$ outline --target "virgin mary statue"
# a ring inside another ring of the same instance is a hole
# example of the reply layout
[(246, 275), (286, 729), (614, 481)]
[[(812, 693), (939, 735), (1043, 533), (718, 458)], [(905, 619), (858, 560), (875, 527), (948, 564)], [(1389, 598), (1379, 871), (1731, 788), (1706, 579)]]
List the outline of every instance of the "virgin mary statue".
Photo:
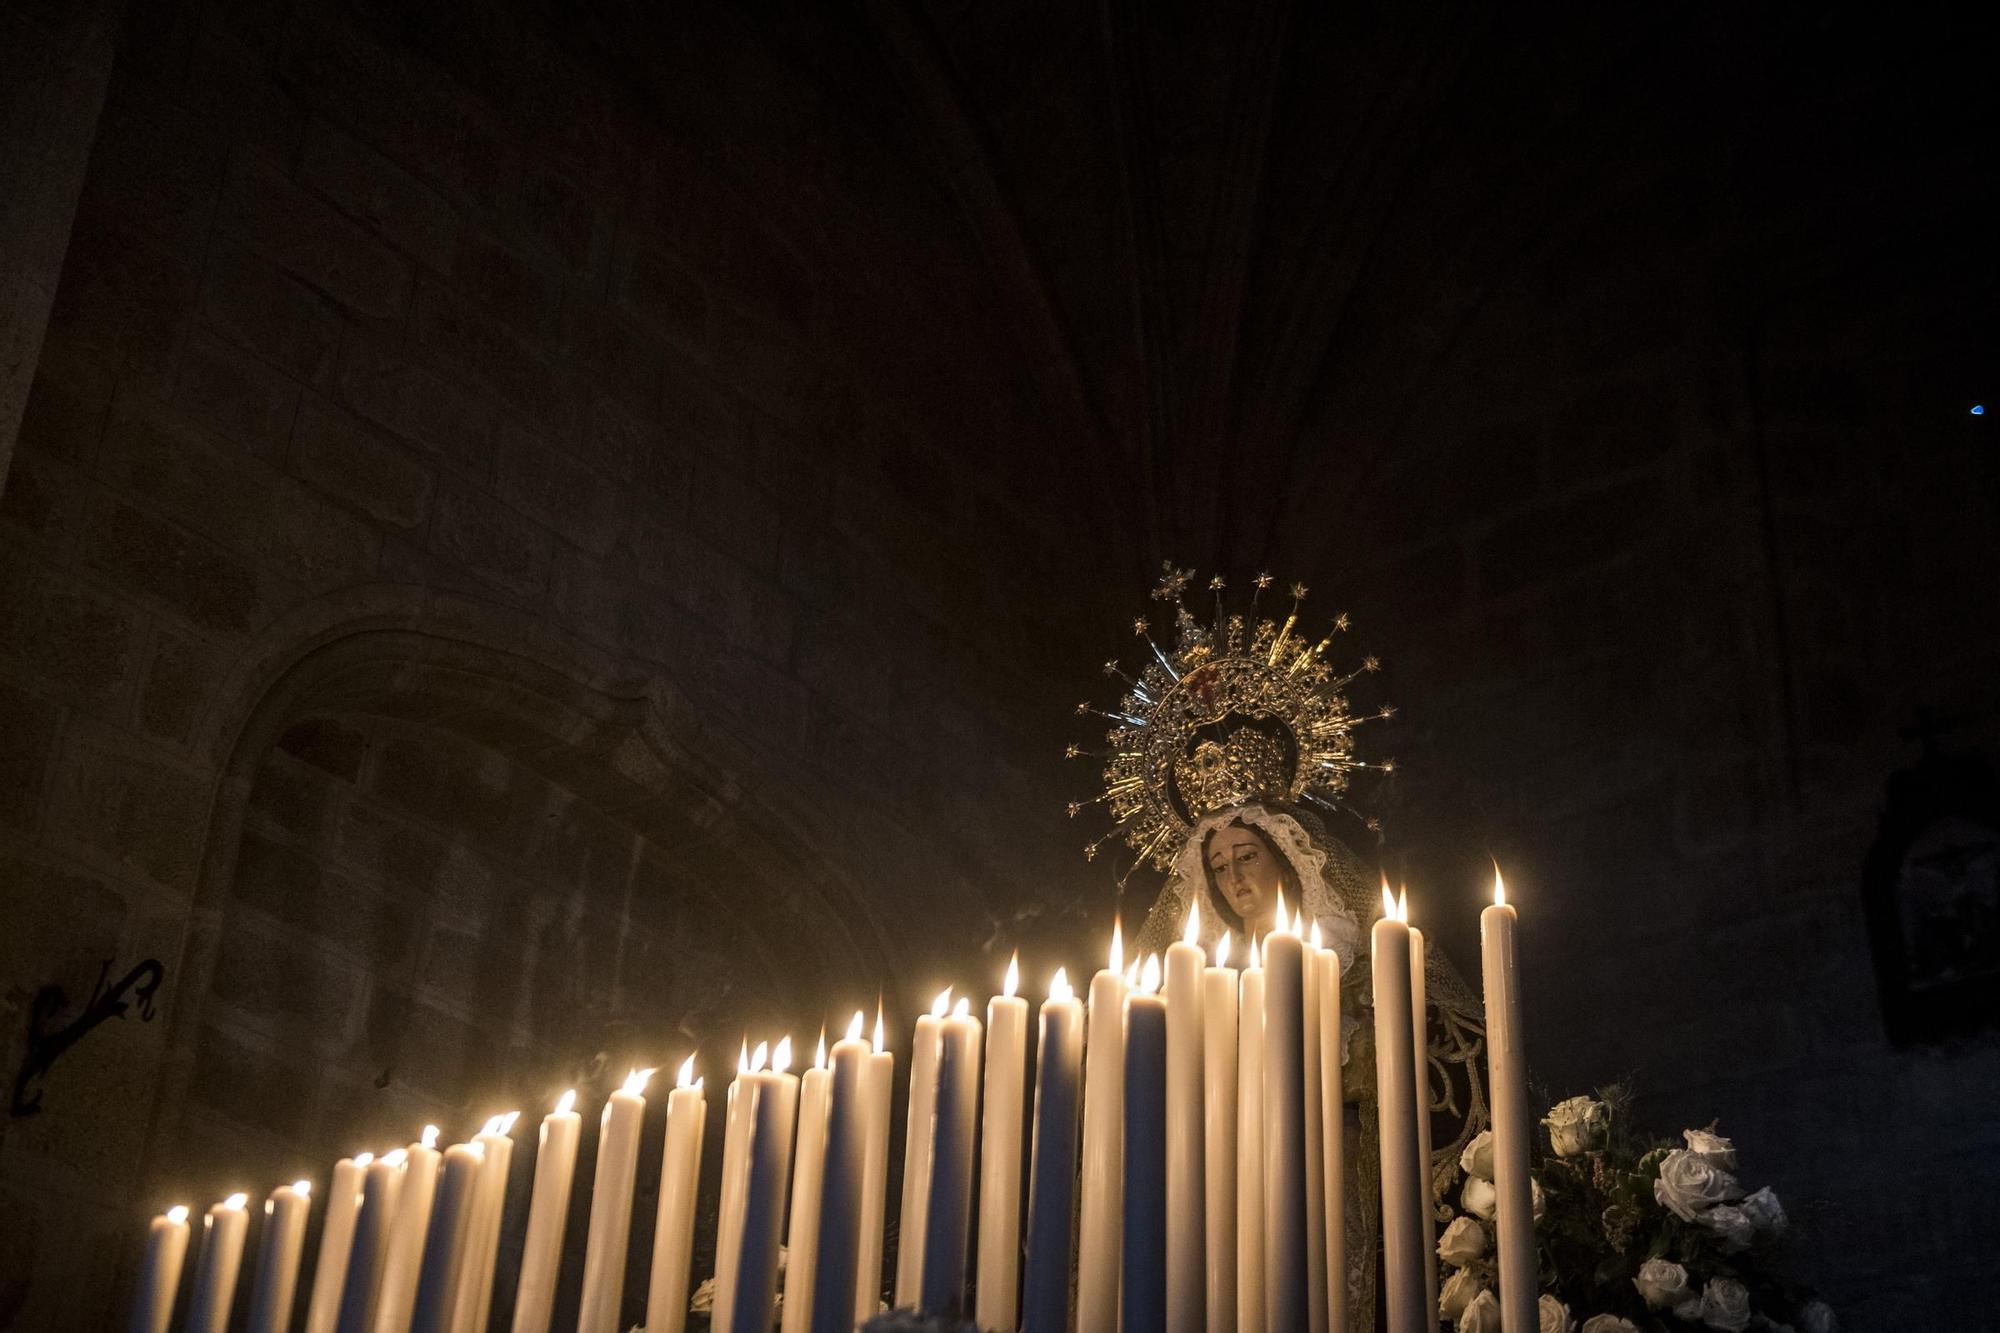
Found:
[[(1258, 606), (1272, 579), (1258, 575), (1246, 610), (1230, 612), (1220, 576), (1209, 581), (1214, 611), (1198, 616), (1187, 602), (1193, 572), (1167, 566), (1152, 595), (1170, 612), (1170, 633), (1157, 634), (1150, 616), (1133, 622), (1145, 652), (1136, 671), (1104, 666), (1126, 688), (1115, 706), (1077, 710), (1109, 720), (1102, 753), (1072, 746), (1068, 754), (1100, 753), (1105, 763), (1102, 802), (1115, 821), (1112, 830), (1086, 848), (1088, 858), (1117, 838), (1137, 854), (1125, 878), (1146, 870), (1165, 873), (1162, 887), (1137, 937), (1140, 951), (1159, 951), (1181, 937), (1192, 912), (1202, 944), (1212, 951), (1228, 935), (1235, 958), (1274, 927), (1281, 904), (1341, 957), (1342, 1128), (1346, 1139), (1347, 1328), (1373, 1328), (1380, 1189), (1367, 932), (1381, 912), (1386, 882), (1373, 864), (1376, 825), (1355, 815), (1345, 799), (1351, 773), (1394, 765), (1361, 760), (1352, 744), (1356, 728), (1393, 712), (1354, 713), (1347, 688), (1377, 665), (1372, 657), (1343, 674), (1325, 662), (1326, 650), (1349, 623), (1343, 615), (1319, 641), (1297, 633), (1305, 587), (1293, 584), (1288, 612), (1260, 618)], [(1483, 1026), (1479, 1004), (1439, 950), (1432, 949), (1426, 969), (1432, 1212), (1458, 1174), (1461, 1149), (1486, 1124), (1480, 1057)]]

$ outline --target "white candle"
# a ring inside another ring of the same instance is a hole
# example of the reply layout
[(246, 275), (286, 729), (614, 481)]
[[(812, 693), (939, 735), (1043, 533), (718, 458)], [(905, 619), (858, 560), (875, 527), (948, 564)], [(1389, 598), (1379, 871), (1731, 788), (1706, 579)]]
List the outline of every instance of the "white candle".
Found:
[(284, 1333), (289, 1330), (309, 1206), (310, 1181), (302, 1180), (273, 1190), (265, 1205), (265, 1219), (247, 1329), (252, 1333)]
[(1026, 1273), (1022, 1301), (1022, 1333), (1067, 1333), (1072, 1265), (1071, 1229), (1076, 1177), (1077, 1123), (1084, 1015), (1062, 969), (1058, 968), (1041, 1011), (1041, 1030), (1038, 1045)]
[(385, 1253), (372, 1327), (375, 1333), (405, 1333), (410, 1322), (432, 1210), (441, 1155), (435, 1147), (439, 1132), (436, 1125), (426, 1126), (419, 1142), (409, 1146)]
[(742, 1238), (743, 1191), (747, 1180), (752, 1109), (750, 1075), (762, 1070), (768, 1059), (769, 1044), (761, 1041), (753, 1054), (748, 1050), (746, 1038), (739, 1052), (736, 1074), (726, 1093), (725, 1126), (711, 1325), (718, 1330), (726, 1328), (735, 1297), (737, 1260)]
[(694, 1076), (694, 1058), (691, 1054), (680, 1068), (668, 1102), (645, 1325), (647, 1333), (682, 1333), (687, 1313), (695, 1208), (707, 1114), (702, 1081)]
[(580, 1136), (580, 1117), (574, 1109), (576, 1093), (567, 1090), (541, 1122), (528, 1220), (524, 1237), (511, 1333), (548, 1333)]
[(1228, 965), (1230, 934), (1225, 931), (1218, 939), (1214, 964), (1203, 972), (1204, 1191), (1206, 1224), (1205, 1301), (1207, 1333), (1234, 1333), (1237, 1328), (1237, 1218), (1238, 974)]
[(1027, 1002), (1017, 995), (1019, 975), (1017, 954), (1005, 973), (1002, 995), (990, 999), (987, 1022), (982, 1139), (980, 1154), (981, 1186), (975, 1321), (981, 1329), (1016, 1330), (1020, 1255), (1020, 1208)]
[(1199, 944), (1199, 910), (1191, 902), (1182, 940), (1168, 946), (1165, 971), (1166, 1075), (1165, 1129), (1166, 1139), (1166, 1327), (1169, 1333), (1202, 1333), (1207, 1305), (1206, 1186), (1204, 1161), (1204, 956)]
[(753, 1072), (748, 1078), (750, 1159), (743, 1190), (742, 1228), (729, 1321), (714, 1326), (722, 1333), (769, 1333), (776, 1293), (776, 1277), (783, 1204), (790, 1165), (799, 1094), (799, 1079), (788, 1072), (791, 1059), (789, 1038), (782, 1039), (773, 1050), (771, 1070)]
[(341, 1159), (335, 1164), (327, 1192), (327, 1198), (304, 1333), (332, 1333), (339, 1311), (341, 1294), (345, 1282), (365, 1171), (374, 1158), (369, 1152)]
[(1123, 1081), (1125, 1191), (1122, 1233), (1120, 1333), (1167, 1333), (1170, 1306), (1177, 1283), (1170, 1282), (1167, 1115), (1168, 1006), (1157, 993), (1161, 980), (1158, 956), (1146, 956), (1137, 988), (1127, 998)]
[(813, 1333), (850, 1333), (854, 1326), (855, 1280), (861, 1247), (859, 1243), (867, 1149), (866, 1078), (872, 1052), (862, 1037), (863, 1014), (856, 1010), (845, 1038), (834, 1046), (817, 1232), (818, 1238), (814, 1284), (811, 1290)]
[(930, 1188), (931, 1151), (940, 1031), (951, 1000), (949, 986), (936, 997), (930, 1013), (919, 1017), (914, 1030), (905, 1138), (905, 1162), (900, 1212), (895, 1306), (913, 1309), (919, 1303)]
[(1505, 901), (1504, 886), (1496, 866), (1493, 903), (1481, 913), (1482, 960), (1494, 1141), (1498, 1290), (1504, 1331), (1518, 1333), (1537, 1328), (1538, 1283), (1529, 1156), (1532, 1127), (1527, 1107), (1516, 955), (1517, 911)]
[(1314, 920), (1302, 954), (1302, 1031), (1306, 1214), (1308, 1226), (1306, 1251), (1308, 1323), (1314, 1333), (1324, 1333), (1328, 1326), (1326, 1251), (1327, 1226), (1321, 1085), (1317, 954), (1320, 947), (1319, 925)]
[(854, 1322), (858, 1324), (877, 1314), (880, 1305), (886, 1198), (886, 1163), (889, 1146), (894, 1057), (886, 1048), (883, 1016), (878, 1002), (878, 1013), (873, 1032), (873, 1048), (866, 1062), (863, 1085), (864, 1154), (860, 1220), (854, 1296)]
[(787, 1237), (784, 1296), (781, 1320), (781, 1333), (805, 1333), (810, 1328), (818, 1260), (819, 1222), (832, 1079), (822, 1031), (815, 1051), (814, 1064), (801, 1077), (799, 1110)]
[(190, 1233), (187, 1205), (176, 1205), (151, 1221), (146, 1251), (127, 1327), (129, 1333), (166, 1333), (174, 1308)]
[(1309, 1313), (1307, 1247), (1305, 1123), (1303, 1028), (1303, 940), (1293, 931), (1280, 898), (1277, 929), (1265, 941), (1264, 1067), (1265, 1167), (1265, 1209), (1264, 1268), (1267, 1316), (1271, 1333), (1306, 1333)]
[(1124, 979), (1121, 930), (1115, 923), (1107, 968), (1094, 974), (1090, 990), (1085, 1063), (1085, 1090), (1078, 1253), (1076, 1327), (1080, 1330), (1111, 1330), (1118, 1324), (1123, 1198), (1123, 1141), (1124, 1009), (1128, 986)]
[(1326, 1255), (1328, 1326), (1331, 1333), (1345, 1333), (1347, 1318), (1346, 1262), (1346, 1192), (1344, 1182), (1344, 1109), (1342, 1065), (1341, 969), (1339, 955), (1331, 948), (1317, 950), (1319, 1025), (1321, 1052), (1320, 1072), (1323, 1115), (1323, 1196), (1327, 1202)]
[(1400, 909), (1384, 885), (1385, 913), (1371, 931), (1372, 991), (1375, 1027), (1384, 1249), (1383, 1303), (1390, 1333), (1416, 1333), (1427, 1328), (1422, 1253), (1422, 1224), (1419, 1216), (1416, 1113), (1414, 1103), (1409, 933)]
[(422, 1258), (409, 1327), (410, 1333), (450, 1333), (476, 1193), (485, 1152), (476, 1142), (452, 1145), (443, 1155), (429, 1233)]
[(247, 1233), (247, 1195), (238, 1193), (211, 1207), (206, 1214), (202, 1247), (197, 1263), (185, 1327), (187, 1333), (224, 1333), (228, 1327)]
[(1237, 1228), (1237, 1321), (1239, 1333), (1265, 1333), (1267, 1312), (1264, 1273), (1265, 1194), (1264, 1181), (1264, 1035), (1265, 979), (1258, 942), (1251, 940), (1248, 963), (1240, 975), (1238, 1087)]
[(365, 1171), (359, 1209), (336, 1318), (337, 1333), (364, 1333), (371, 1326), (403, 1178), (407, 1150), (400, 1147), (371, 1162)]
[(1438, 1333), (1440, 1318), (1436, 1242), (1436, 1219), (1433, 1205), (1430, 1076), (1427, 1036), (1426, 942), (1421, 928), (1410, 926), (1411, 963), (1410, 968), (1414, 1104), (1417, 1134), (1418, 1200), (1422, 1237), (1428, 1333)]
[(633, 1070), (624, 1085), (608, 1098), (602, 1113), (593, 1184), (577, 1333), (617, 1333), (622, 1327), (620, 1320), (637, 1153), (645, 1106), (643, 1091), (654, 1069)]
[(520, 1113), (512, 1112), (490, 1118), (474, 1140), (483, 1153), (477, 1179), (452, 1326), (454, 1333), (486, 1333), (490, 1318), (490, 1306), (497, 1261), (497, 1247), (511, 1165), (513, 1144), (511, 1133)]
[(924, 1249), (924, 1265), (920, 1291), (921, 1311), (956, 1318), (962, 1313), (972, 1196), (976, 1129), (979, 1112), (977, 1097), (980, 1069), (981, 1023), (969, 1014), (969, 1002), (962, 997), (940, 1029), (940, 1047)]

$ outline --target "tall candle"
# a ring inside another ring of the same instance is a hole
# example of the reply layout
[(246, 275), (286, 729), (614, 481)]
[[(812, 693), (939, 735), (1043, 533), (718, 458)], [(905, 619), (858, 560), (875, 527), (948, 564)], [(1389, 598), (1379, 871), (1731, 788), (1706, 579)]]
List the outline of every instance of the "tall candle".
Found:
[(1421, 928), (1409, 927), (1411, 955), (1410, 968), (1414, 1105), (1417, 1135), (1418, 1197), (1426, 1294), (1427, 1333), (1438, 1333), (1440, 1318), (1436, 1242), (1436, 1222), (1432, 1188), (1432, 1160), (1430, 1074), (1427, 1032), (1426, 942)]
[(1202, 1333), (1206, 1309), (1206, 1185), (1204, 1161), (1204, 956), (1199, 944), (1199, 910), (1191, 902), (1182, 940), (1168, 946), (1165, 971), (1166, 1073), (1166, 1266), (1162, 1273), (1166, 1292), (1166, 1324), (1171, 1333)]
[(337, 1333), (364, 1333), (372, 1326), (390, 1234), (394, 1223), (408, 1149), (398, 1148), (369, 1163), (365, 1171), (355, 1227), (336, 1319)]
[(987, 1024), (982, 1132), (979, 1243), (976, 1289), (975, 1322), (982, 1329), (1016, 1330), (1020, 1257), (1020, 1189), (1022, 1158), (1027, 1001), (1017, 995), (1019, 972), (1017, 954), (1006, 969), (1002, 995), (990, 999)]
[(926, 1313), (956, 1318), (962, 1311), (972, 1196), (981, 1036), (980, 1021), (970, 1015), (968, 1002), (961, 998), (941, 1029), (925, 1241), (920, 1309)]
[(894, 1304), (899, 1308), (915, 1308), (920, 1300), (930, 1187), (931, 1153), (937, 1086), (940, 1030), (950, 1006), (949, 986), (934, 999), (930, 1013), (919, 1017), (914, 1030), (905, 1137), (905, 1161), (899, 1223), (899, 1243)]
[(420, 1141), (409, 1146), (394, 1213), (387, 1240), (372, 1326), (374, 1333), (405, 1333), (410, 1321), (432, 1211), (441, 1156), (435, 1146), (439, 1132), (436, 1125), (424, 1128)]
[(877, 1314), (880, 1304), (886, 1197), (886, 1164), (889, 1146), (894, 1055), (886, 1049), (883, 1017), (879, 1003), (873, 1034), (873, 1047), (865, 1064), (863, 1086), (864, 1154), (858, 1248), (854, 1293), (854, 1322), (858, 1324)]
[(1076, 1165), (1078, 1098), (1084, 1015), (1062, 969), (1058, 969), (1042, 1007), (1037, 1056), (1026, 1271), (1022, 1300), (1022, 1333), (1067, 1333), (1072, 1262), (1071, 1235)]
[(491, 1297), (497, 1263), (498, 1241), (511, 1165), (513, 1142), (511, 1135), (519, 1113), (511, 1112), (490, 1118), (473, 1141), (481, 1148), (482, 1160), (479, 1166), (452, 1324), (453, 1333), (486, 1333), (490, 1319)]
[(1167, 1127), (1168, 1004), (1157, 992), (1160, 982), (1159, 958), (1148, 954), (1142, 967), (1138, 986), (1127, 998), (1123, 1085), (1125, 1190), (1123, 1204), (1120, 1328), (1123, 1333), (1166, 1333), (1169, 1298)]
[(1505, 1333), (1522, 1333), (1537, 1327), (1537, 1267), (1529, 1157), (1532, 1123), (1528, 1115), (1516, 955), (1517, 911), (1505, 901), (1504, 885), (1496, 868), (1493, 904), (1481, 912), (1482, 961), (1494, 1140), (1498, 1291)]
[(1085, 1084), (1078, 1253), (1076, 1326), (1080, 1330), (1108, 1330), (1116, 1327), (1118, 1315), (1123, 1201), (1123, 1146), (1124, 1006), (1128, 987), (1123, 975), (1121, 929), (1115, 924), (1107, 968), (1098, 971), (1091, 981), (1085, 1061)]
[(203, 1242), (197, 1264), (185, 1327), (186, 1333), (226, 1333), (233, 1304), (247, 1231), (247, 1194), (237, 1193), (212, 1206), (205, 1215)]
[(787, 1239), (785, 1286), (781, 1323), (782, 1333), (806, 1333), (810, 1327), (818, 1258), (819, 1226), (832, 1074), (827, 1067), (824, 1035), (822, 1031), (812, 1067), (802, 1076)]
[(1323, 1196), (1327, 1203), (1325, 1268), (1329, 1333), (1345, 1333), (1347, 1322), (1346, 1243), (1346, 1191), (1344, 1185), (1344, 1108), (1342, 1066), (1341, 972), (1339, 955), (1331, 948), (1321, 948), (1314, 960), (1318, 974), (1321, 1098), (1323, 1110)]
[(150, 1223), (146, 1252), (127, 1326), (129, 1333), (166, 1333), (174, 1309), (190, 1233), (187, 1205), (175, 1205)]
[(249, 1333), (284, 1333), (289, 1329), (309, 1207), (310, 1181), (302, 1180), (273, 1190), (265, 1204), (265, 1219), (248, 1323)]
[(1324, 1333), (1328, 1326), (1326, 1251), (1327, 1220), (1324, 1163), (1323, 1117), (1317, 956), (1321, 946), (1319, 923), (1313, 921), (1302, 958), (1302, 1009), (1306, 1211), (1308, 1227), (1306, 1255), (1308, 1282), (1307, 1290), (1309, 1327), (1316, 1333)]
[(1237, 1326), (1237, 1090), (1238, 1068), (1237, 1033), (1238, 1009), (1237, 972), (1228, 966), (1230, 935), (1225, 931), (1218, 940), (1214, 965), (1203, 970), (1203, 1086), (1205, 1237), (1204, 1289), (1207, 1333), (1235, 1333)]
[(868, 1141), (867, 1075), (873, 1054), (862, 1036), (863, 1015), (857, 1010), (845, 1037), (833, 1047), (825, 1152), (817, 1222), (818, 1248), (812, 1297), (811, 1333), (850, 1333), (855, 1326), (856, 1280)]
[(678, 1071), (675, 1088), (669, 1094), (645, 1324), (647, 1333), (682, 1333), (687, 1314), (695, 1209), (707, 1113), (702, 1081), (694, 1076), (694, 1058), (691, 1054)]
[(726, 1329), (735, 1301), (737, 1263), (743, 1232), (744, 1189), (747, 1181), (753, 1111), (751, 1106), (752, 1088), (749, 1076), (762, 1070), (768, 1061), (769, 1045), (760, 1041), (754, 1053), (747, 1050), (747, 1038), (739, 1054), (736, 1077), (727, 1089), (721, 1189), (719, 1208), (712, 1326)]
[(593, 1183), (577, 1333), (617, 1333), (622, 1327), (620, 1320), (638, 1144), (645, 1108), (644, 1089), (654, 1069), (633, 1070), (624, 1085), (609, 1097), (602, 1112)]
[(1280, 899), (1277, 928), (1265, 943), (1264, 1069), (1266, 1138), (1265, 1145), (1265, 1279), (1269, 1333), (1306, 1333), (1309, 1315), (1307, 1248), (1310, 1233), (1307, 1219), (1303, 1026), (1303, 941), (1288, 921)]
[(1267, 1309), (1264, 1276), (1265, 1196), (1263, 1163), (1265, 1135), (1264, 1096), (1264, 1049), (1265, 977), (1257, 941), (1250, 941), (1248, 963), (1240, 975), (1238, 1089), (1237, 1190), (1237, 1326), (1240, 1333), (1265, 1333)]
[(566, 1091), (541, 1123), (528, 1219), (523, 1244), (511, 1333), (548, 1333), (580, 1135), (580, 1117), (574, 1109), (575, 1091)]
[(742, 1235), (739, 1247), (729, 1322), (719, 1326), (723, 1333), (769, 1333), (772, 1322), (782, 1214), (798, 1106), (799, 1080), (789, 1072), (791, 1058), (789, 1037), (774, 1048), (771, 1069), (749, 1075), (750, 1158), (743, 1191)]
[(462, 1266), (485, 1150), (475, 1142), (452, 1145), (443, 1155), (430, 1226), (421, 1261), (409, 1333), (450, 1333), (454, 1319)]
[(1383, 1301), (1390, 1333), (1416, 1333), (1427, 1328), (1418, 1192), (1417, 1133), (1413, 1075), (1409, 932), (1401, 912), (1384, 885), (1385, 913), (1371, 931), (1372, 988), (1376, 1042), (1384, 1259)]
[(333, 1333), (348, 1266), (365, 1172), (374, 1156), (365, 1152), (350, 1158), (342, 1158), (335, 1164), (327, 1192), (327, 1198), (304, 1333)]

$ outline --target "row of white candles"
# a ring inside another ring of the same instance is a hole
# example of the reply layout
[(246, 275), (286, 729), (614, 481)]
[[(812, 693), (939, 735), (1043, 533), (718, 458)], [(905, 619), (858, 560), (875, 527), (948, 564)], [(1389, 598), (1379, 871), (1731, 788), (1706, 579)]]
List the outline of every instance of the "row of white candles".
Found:
[[(1192, 912), (1184, 941), (1126, 967), (1117, 929), (1084, 1008), (1059, 969), (1041, 1006), (1032, 1135), (1024, 1131), (1027, 1002), (1017, 996), (1018, 958), (982, 1024), (946, 990), (914, 1029), (895, 1304), (946, 1316), (962, 1316), (977, 1161), (979, 1210), (973, 1318), (982, 1330), (1174, 1333), (1346, 1333), (1340, 957), (1283, 913), (1275, 932), (1250, 946), (1248, 967), (1230, 968), (1226, 935), (1210, 962), (1196, 943)], [(730, 1333), (768, 1333), (774, 1321), (779, 1239), (790, 1199), (783, 1333), (846, 1333), (877, 1311), (893, 1066), (878, 1013), (871, 1046), (856, 1012), (846, 1036), (799, 1078), (790, 1073), (790, 1040), (742, 1054), (727, 1100), (712, 1328)], [(514, 1116), (440, 1153), (435, 1126), (407, 1148), (336, 1164), (304, 1326), (307, 1333), (475, 1333), (488, 1323)], [(1384, 885), (1385, 912), (1371, 934), (1384, 1249), (1383, 1300), (1391, 1333), (1435, 1330), (1438, 1302), (1430, 1159), (1423, 936)], [(1495, 902), (1480, 917), (1495, 1144), (1499, 1286), (1507, 1333), (1536, 1328), (1536, 1275), (1512, 909), (1496, 873)], [(585, 1251), (577, 1333), (617, 1333), (648, 1071), (637, 1070), (603, 1108)], [(646, 1333), (679, 1333), (684, 1326), (706, 1102), (690, 1056), (669, 1098), (647, 1306)], [(512, 1333), (548, 1333), (582, 1124), (569, 1092), (542, 1121)], [(311, 1188), (302, 1180), (271, 1192), (252, 1288), (249, 1333), (290, 1328)], [(226, 1330), (246, 1244), (248, 1196), (239, 1193), (210, 1208), (184, 1327), (195, 1333)], [(130, 1333), (166, 1333), (189, 1240), (188, 1208), (154, 1219)], [(1030, 1156), (1026, 1217), (1021, 1197), (1024, 1139)]]

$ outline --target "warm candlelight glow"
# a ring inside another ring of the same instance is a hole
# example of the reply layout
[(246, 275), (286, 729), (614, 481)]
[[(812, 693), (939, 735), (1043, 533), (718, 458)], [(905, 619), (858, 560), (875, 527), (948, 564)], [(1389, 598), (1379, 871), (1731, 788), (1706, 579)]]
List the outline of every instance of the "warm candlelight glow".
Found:
[(1409, 909), (1406, 886), (1403, 886), (1398, 902), (1397, 919), (1405, 923), (1409, 921)]
[(170, 1222), (178, 1225), (186, 1222), (191, 1210), (188, 1205), (175, 1205), (168, 1209), (165, 1215)]
[(826, 1047), (824, 1026), (818, 1036), (813, 1065), (813, 1069), (826, 1069)]
[(370, 1152), (363, 1152), (353, 1156), (352, 1161), (356, 1168), (364, 1168), (374, 1161), (374, 1155)]
[(1198, 902), (1191, 900), (1183, 934), (1183, 942), (1190, 945), (1197, 945), (1199, 941), (1200, 925), (1198, 907)]
[(440, 1132), (438, 1126), (431, 1124), (425, 1126), (420, 1139), (421, 1146), (428, 1149), (434, 1149), (438, 1141)]
[(1496, 861), (1495, 866), (1494, 891), (1494, 905), (1499, 906), (1506, 906), (1506, 901), (1504, 885), (1499, 868)]
[(652, 1075), (656, 1072), (656, 1068), (646, 1068), (644, 1069), (634, 1069), (629, 1075), (623, 1087), (623, 1091), (630, 1094), (639, 1094), (643, 1092)]
[(873, 1031), (873, 1050), (878, 1053), (882, 1052), (886, 1049), (885, 1042), (885, 1027), (882, 1006), (878, 998), (878, 1012)]
[(555, 1113), (559, 1115), (566, 1114), (572, 1111), (575, 1105), (577, 1095), (575, 1089), (569, 1089), (558, 1100), (554, 1109)]
[(475, 1156), (475, 1160), (483, 1160), (486, 1150), (485, 1145), (474, 1141), (461, 1145)]
[(930, 1011), (931, 1017), (941, 1019), (950, 1011), (952, 986), (948, 986), (935, 997)]
[(742, 1040), (739, 1049), (739, 1057), (736, 1069), (738, 1076), (745, 1074), (750, 1070), (749, 1057), (749, 1050), (746, 1036)]
[(510, 1136), (521, 1114), (519, 1110), (509, 1112), (500, 1118), (500, 1122), (495, 1132), (502, 1136)]
[(698, 1085), (694, 1075), (695, 1057), (692, 1052), (677, 1070), (676, 1081), (676, 1086), (680, 1088), (692, 1088)]
[(1231, 936), (1226, 930), (1218, 939), (1215, 950), (1215, 966), (1219, 968), (1226, 967), (1230, 956), (1230, 948)]
[(1005, 975), (1003, 985), (1003, 996), (1009, 998), (1017, 995), (1019, 980), (1018, 950), (1012, 956)]
[(1395, 897), (1388, 884), (1384, 873), (1381, 883), (1384, 916), (1392, 920), (1397, 919), (1396, 914), (1397, 910)]
[(1324, 948), (1322, 932), (1319, 922), (1316, 918), (1311, 924), (1309, 940), (1311, 945), (1316, 951)]
[(862, 1010), (856, 1010), (845, 1033), (845, 1039), (850, 1041), (857, 1040), (861, 1037), (864, 1030), (864, 1016)]
[(1068, 1000), (1073, 998), (1073, 990), (1067, 979), (1065, 968), (1059, 967), (1050, 982), (1048, 998), (1052, 1000)]
[(235, 1211), (242, 1211), (247, 1205), (248, 1197), (246, 1193), (238, 1192), (227, 1197), (220, 1205), (225, 1209)]
[(407, 1148), (397, 1148), (384, 1155), (380, 1160), (385, 1166), (400, 1167), (406, 1163), (408, 1156)]
[(1258, 941), (1254, 935), (1250, 938), (1247, 968), (1253, 970), (1261, 968), (1261, 955)]
[(1114, 917), (1114, 929), (1109, 948), (1107, 970), (1113, 973), (1122, 973), (1124, 969), (1122, 938), (1122, 925), (1118, 919)]
[(969, 1015), (969, 998), (961, 997), (956, 1002), (952, 1010), (952, 1016), (962, 1018)]
[(1142, 960), (1138, 958), (1134, 958), (1126, 969), (1124, 979), (1128, 987), (1136, 984), (1140, 975)]
[(1158, 955), (1148, 953), (1140, 970), (1135, 992), (1145, 995), (1156, 994), (1160, 985), (1161, 975)]
[(771, 1068), (774, 1073), (783, 1074), (788, 1072), (792, 1063), (792, 1045), (788, 1035), (779, 1041), (771, 1056)]
[(311, 1187), (310, 1180), (302, 1179), (294, 1182), (291, 1187), (301, 1198), (310, 1197)]
[(753, 1073), (762, 1071), (770, 1058), (769, 1042), (761, 1042), (751, 1054), (747, 1072)]

